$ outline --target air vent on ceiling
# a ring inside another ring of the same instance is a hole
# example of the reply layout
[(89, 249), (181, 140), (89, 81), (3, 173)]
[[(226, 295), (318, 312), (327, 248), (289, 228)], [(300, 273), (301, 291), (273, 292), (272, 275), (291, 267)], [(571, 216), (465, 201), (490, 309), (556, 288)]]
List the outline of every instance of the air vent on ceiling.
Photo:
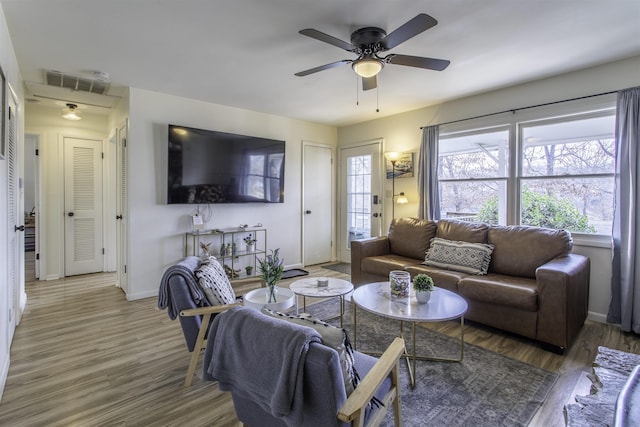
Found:
[(45, 70), (46, 78), (46, 84), (51, 86), (70, 89), (102, 95), (106, 93), (110, 85), (108, 81), (101, 80), (76, 76), (53, 70)]

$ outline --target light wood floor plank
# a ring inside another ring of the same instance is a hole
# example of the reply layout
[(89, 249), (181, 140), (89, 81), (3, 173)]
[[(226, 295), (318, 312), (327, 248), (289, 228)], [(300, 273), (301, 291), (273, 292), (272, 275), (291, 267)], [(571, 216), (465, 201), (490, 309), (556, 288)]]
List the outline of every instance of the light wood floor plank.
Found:
[[(114, 286), (115, 274), (97, 274), (72, 277), (55, 281), (32, 281), (26, 284), (28, 303), (21, 323), (17, 328), (11, 350), (11, 365), (0, 408), (0, 426), (96, 426), (114, 425), (159, 426), (236, 426), (237, 422), (229, 394), (218, 392), (216, 385), (196, 378), (191, 388), (184, 388), (183, 384), (190, 357), (178, 321), (169, 321), (166, 312), (156, 309), (156, 298), (128, 302), (121, 291)], [(547, 400), (532, 422), (533, 426), (564, 426), (562, 407), (575, 396), (577, 390), (584, 391), (584, 378), (590, 369), (599, 345), (640, 354), (640, 340), (637, 335), (621, 333), (615, 326), (587, 322), (576, 342), (564, 357), (543, 350), (534, 342), (467, 321), (465, 328), (465, 341), (542, 368), (560, 373), (560, 377)], [(459, 322), (447, 322), (439, 324), (427, 324), (429, 328), (457, 337), (459, 333)], [(349, 279), (349, 276), (315, 266), (307, 267), (311, 275)], [(297, 279), (283, 281), (284, 286)]]

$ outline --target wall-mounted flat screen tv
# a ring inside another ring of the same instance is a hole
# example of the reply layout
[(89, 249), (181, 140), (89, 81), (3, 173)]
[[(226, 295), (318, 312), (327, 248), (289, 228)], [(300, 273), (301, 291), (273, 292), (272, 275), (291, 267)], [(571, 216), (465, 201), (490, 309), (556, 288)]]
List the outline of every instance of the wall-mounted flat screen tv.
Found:
[(264, 203), (284, 203), (285, 141), (233, 134), (168, 124), (168, 180), (167, 203), (172, 204), (247, 203), (253, 202)]

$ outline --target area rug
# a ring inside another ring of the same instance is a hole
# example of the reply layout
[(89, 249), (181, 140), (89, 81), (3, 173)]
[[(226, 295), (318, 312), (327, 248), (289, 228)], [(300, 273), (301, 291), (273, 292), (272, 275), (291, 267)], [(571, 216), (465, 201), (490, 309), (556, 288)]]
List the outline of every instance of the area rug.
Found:
[[(460, 363), (417, 361), (416, 388), (411, 388), (405, 361), (401, 362), (401, 411), (404, 426), (526, 426), (541, 406), (559, 375), (466, 343), (464, 349), (464, 360)], [(359, 351), (379, 351), (385, 349), (399, 333), (399, 322), (379, 317), (358, 309), (357, 347)], [(459, 356), (460, 340), (418, 326), (416, 333), (418, 354), (454, 358)], [(307, 311), (315, 317), (328, 318), (339, 312), (338, 299), (334, 298), (307, 307)], [(351, 303), (346, 303), (344, 326), (353, 341), (352, 314)], [(382, 425), (393, 426), (392, 410)], [(405, 325), (405, 339), (410, 340), (410, 326)]]
[(295, 269), (290, 269), (283, 272), (281, 278), (283, 279), (287, 279), (302, 276), (309, 275), (308, 271), (302, 269), (294, 268)]
[(327, 269), (334, 271), (335, 271), (346, 274), (351, 274), (351, 265), (350, 263), (338, 262), (340, 263), (336, 263), (324, 265), (321, 267)]

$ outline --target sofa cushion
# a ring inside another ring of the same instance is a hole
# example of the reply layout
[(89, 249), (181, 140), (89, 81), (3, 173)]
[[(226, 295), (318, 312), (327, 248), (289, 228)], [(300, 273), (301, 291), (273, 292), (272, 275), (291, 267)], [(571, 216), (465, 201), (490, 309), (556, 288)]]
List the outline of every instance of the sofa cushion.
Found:
[(448, 240), (469, 242), (474, 243), (487, 243), (487, 233), (490, 227), (488, 224), (482, 223), (476, 223), (451, 220), (440, 220), (437, 226), (436, 237)]
[(494, 274), (489, 274), (486, 276), (467, 276), (461, 279), (458, 285), (458, 291), (460, 295), (469, 300), (474, 300), (494, 304), (508, 306), (528, 311), (538, 311), (538, 295), (536, 281), (531, 279)]
[(433, 278), (435, 286), (457, 293), (458, 291), (458, 282), (464, 277), (468, 276), (468, 274), (461, 272), (449, 270), (444, 270), (420, 264), (419, 265), (406, 266), (405, 270), (410, 273), (411, 277), (414, 277), (419, 274), (426, 274)]
[(342, 370), (346, 393), (348, 397), (359, 383), (359, 375), (355, 368), (354, 359), (354, 352), (352, 347), (346, 330), (330, 325), (321, 320), (304, 315), (292, 315), (263, 308), (262, 313), (275, 318), (279, 318), (286, 321), (300, 325), (312, 328), (318, 332), (322, 338), (323, 344), (334, 349), (338, 353)]
[(214, 256), (202, 260), (201, 263), (194, 272), (200, 286), (210, 305), (218, 305), (233, 304), (236, 298), (234, 291), (223, 268)]
[(388, 235), (391, 253), (410, 258), (423, 259), (428, 248), (430, 240), (435, 236), (437, 227), (435, 221), (426, 220), (415, 218), (400, 218), (392, 221)]
[(454, 241), (438, 238), (433, 238), (423, 263), (430, 266), (459, 271), (471, 274), (477, 274), (481, 275), (486, 274), (490, 262), (493, 249), (493, 245), (482, 243), (473, 243), (458, 241)]
[(565, 256), (571, 251), (573, 244), (571, 236), (568, 231), (526, 226), (492, 226), (488, 233), (488, 243), (495, 245), (489, 270), (495, 273), (522, 277), (535, 278), (536, 269), (545, 263), (559, 256)]
[(379, 275), (388, 278), (389, 272), (393, 270), (402, 270), (411, 265), (420, 264), (421, 259), (408, 258), (403, 256), (392, 254), (387, 255), (375, 256), (364, 258), (361, 262), (361, 270), (366, 273)]

